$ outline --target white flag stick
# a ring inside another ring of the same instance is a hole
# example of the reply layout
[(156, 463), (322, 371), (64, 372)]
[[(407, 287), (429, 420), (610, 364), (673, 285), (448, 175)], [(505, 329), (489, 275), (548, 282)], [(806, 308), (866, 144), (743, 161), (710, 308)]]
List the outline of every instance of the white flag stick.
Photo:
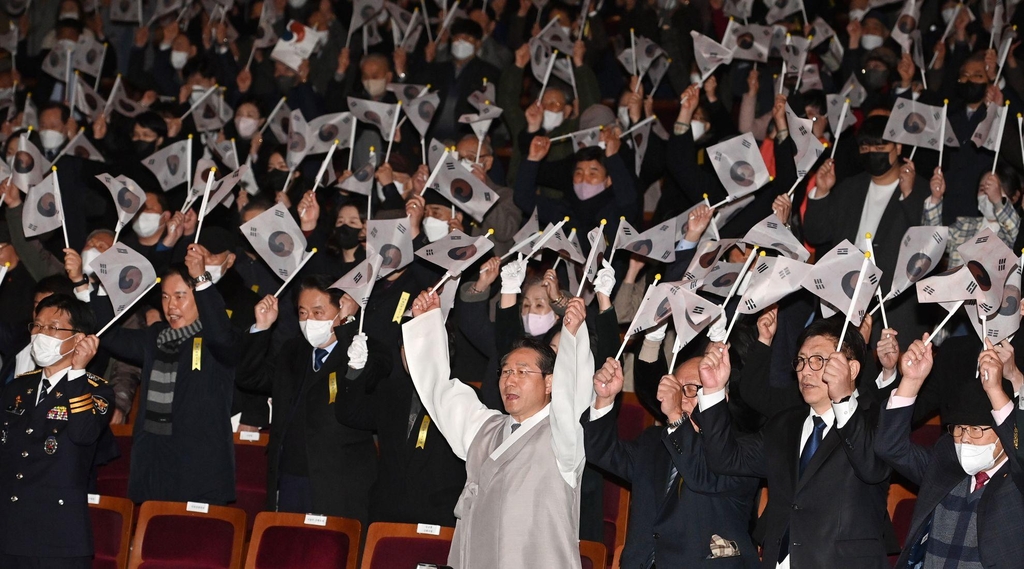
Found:
[(314, 185), (312, 191), (315, 193), (319, 186), (331, 160), (335, 151), (339, 145), (340, 141), (336, 139), (333, 144), (329, 149), (326, 156), (321, 165), (316, 176)]
[(742, 280), (742, 276), (745, 274), (755, 258), (758, 254), (759, 247), (754, 246), (744, 263), (737, 277), (721, 305), (719, 314), (724, 317), (727, 305), (738, 290)]
[(994, 84), (998, 84), (1003, 69), (1013, 40), (1013, 36), (1008, 35), (1008, 37), (1003, 40), (1003, 45), (1001, 46), (997, 68), (997, 74), (993, 82)]
[(420, 140), (421, 152), (422, 163), (427, 164), (428, 162), (425, 141), (425, 137), (421, 136)]
[(583, 6), (583, 10), (581, 11), (579, 28), (578, 31), (577, 40), (581, 40), (583, 36), (590, 10), (590, 0), (584, 0)]
[(51, 174), (53, 178), (54, 197), (58, 206), (65, 245), (66, 248), (70, 248), (70, 244), (68, 234), (66, 223), (66, 218), (61, 196), (59, 181), (57, 174), (57, 166), (53, 165), (51, 168)]
[(713, 205), (709, 206), (712, 211), (731, 202), (735, 200), (732, 195), (728, 195), (725, 199)]
[(420, 195), (424, 195), (426, 191), (430, 186), (433, 182), (440, 170), (450, 152), (450, 149), (446, 148), (444, 152), (428, 178)]
[(421, 6), (423, 10), (424, 26), (426, 30), (429, 42), (433, 43), (434, 41), (430, 27), (429, 16), (425, 0), (420, 0)]
[(121, 74), (117, 74), (113, 87), (104, 106), (103, 113), (104, 117), (109, 116), (109, 111), (121, 83)]
[(66, 105), (71, 104), (71, 98), (70, 94), (72, 87), (72, 66), (73, 50), (69, 48), (66, 52), (66, 66), (65, 77), (64, 102)]
[[(586, 276), (589, 271), (591, 266), (596, 263), (598, 247), (594, 244), (591, 244), (591, 249), (583, 269), (583, 276), (575, 296), (580, 297), (587, 282), (587, 278)], [(607, 223), (607, 219), (601, 219), (600, 226), (601, 231), (598, 237), (600, 241), (604, 241), (604, 228)]]
[(916, 151), (918, 147), (915, 144), (913, 147), (912, 145), (912, 150), (910, 155), (909, 158), (910, 161), (913, 161)]
[(624, 137), (632, 133), (647, 124), (654, 121), (657, 118), (654, 114), (640, 121), (620, 135), (620, 138)]
[(801, 181), (806, 177), (806, 173), (803, 175), (799, 175), (794, 183), (787, 193), (787, 196), (792, 200), (796, 190)]
[(268, 119), (260, 129), (259, 133), (261, 136), (270, 125), (273, 118), (283, 105), (286, 101), (286, 97), (284, 95), (278, 102), (268, 116)]
[(834, 159), (835, 154), (841, 134), (844, 129), (845, 119), (849, 110), (850, 103), (850, 99), (846, 97), (839, 119), (837, 129), (833, 143), (830, 159)]
[(630, 41), (632, 57), (633, 76), (637, 76), (639, 81), (639, 74), (638, 69), (636, 48), (635, 41), (635, 32), (634, 28), (630, 28)]
[(939, 154), (938, 167), (942, 168), (942, 161), (945, 144), (945, 139), (948, 103), (948, 99), (944, 99), (941, 115), (939, 145), (940, 143)]
[(563, 140), (568, 139), (574, 136), (587, 133), (596, 130), (603, 130), (604, 126), (599, 126), (581, 130), (551, 138), (549, 142), (555, 142)]
[(542, 234), (543, 234), (543, 231), (537, 231), (527, 237), (527, 238), (520, 242), (515, 244), (507, 253), (501, 256), (500, 260), (503, 261), (508, 258), (512, 256), (524, 248), (530, 245), (533, 239)]
[(108, 47), (108, 43), (104, 41), (99, 62), (99, 70), (100, 70), (95, 79), (94, 86), (94, 90), (98, 90), (102, 74), (103, 67)]
[(143, 27), (143, 0), (137, 0), (138, 14), (138, 27)]
[[(418, 14), (420, 13), (420, 7), (415, 7), (411, 18), (403, 34), (400, 44), (401, 47), (405, 48), (405, 44), (416, 22)], [(393, 25), (398, 22), (394, 22), (393, 24)], [(411, 49), (410, 47), (405, 49)]]
[[(952, 18), (948, 23), (944, 32), (940, 39), (940, 42), (945, 42), (949, 34), (952, 30), (959, 15), (961, 10), (964, 6), (962, 2), (957, 5)], [(934, 67), (938, 54), (937, 50), (928, 65), (928, 69), (932, 69)]]
[(855, 308), (860, 291), (862, 287), (866, 272), (870, 263), (870, 253), (866, 253), (861, 266), (857, 282), (854, 289), (850, 304), (845, 316), (844, 322), (838, 343), (837, 342), (836, 352), (841, 352), (842, 346), (848, 326), (851, 322), (851, 316)]
[(452, 278), (453, 275), (446, 271), (442, 278), (435, 285), (428, 290), (436, 294), (438, 290), (442, 287), (444, 283), (446, 283), (448, 279)]
[(937, 334), (952, 317), (957, 310), (965, 303), (961, 300), (956, 302), (956, 303), (941, 322), (938, 325), (929, 336), (929, 338), (925, 341), (925, 345), (931, 343), (936, 334)]
[(113, 240), (113, 243), (117, 243), (119, 239), (119, 235), (121, 231), (125, 225), (120, 219), (117, 223), (115, 232)]
[(200, 106), (205, 100), (208, 97), (218, 90), (218, 86), (214, 85), (216, 86), (207, 89), (197, 102), (191, 105), (190, 107), (179, 119), (183, 120), (186, 118)]
[(96, 333), (96, 336), (100, 336), (116, 322), (120, 316), (130, 311), (130, 310), (136, 303), (147, 295), (155, 286), (161, 282), (161, 278), (157, 278), (154, 283), (150, 284), (144, 291), (131, 301), (123, 311), (116, 315)]
[[(735, 310), (733, 315), (728, 324), (724, 338), (722, 340), (722, 344), (727, 344), (732, 331), (740, 315), (739, 311)], [(739, 275), (740, 283), (744, 280), (750, 281), (749, 280), (751, 273), (747, 272)], [(759, 255), (764, 256), (765, 255), (764, 250)]]
[(615, 357), (616, 361), (620, 358), (631, 336), (631, 330), (635, 327), (636, 319), (643, 311), (644, 307), (661, 278), (661, 274), (657, 274), (654, 279), (653, 283), (649, 286), (641, 302), (626, 334)]
[(1006, 118), (1010, 102), (1007, 98), (997, 131), (997, 136), (995, 146), (995, 154), (992, 165), (991, 172), (994, 176), (996, 169), (1000, 152), (1001, 144), (1004, 132)]
[(10, 262), (5, 262), (0, 268), (0, 285), (3, 282), (10, 267)]
[(384, 161), (386, 164), (389, 160), (394, 140), (398, 126), (398, 122), (402, 109), (402, 103), (400, 99), (397, 103), (395, 114), (393, 121), (389, 139)]
[(571, 54), (565, 54), (567, 64), (569, 77), (573, 93), (575, 103), (573, 104), (578, 104), (579, 98), (577, 83), (575, 77), (575, 73), (574, 66)]
[(274, 295), (275, 298), (280, 296), (280, 295), (288, 285), (308, 262), (318, 249), (314, 248), (306, 254), (296, 269), (290, 273), (288, 277)]
[[(1019, 138), (1021, 146), (1022, 160), (1024, 160), (1024, 115), (1018, 112), (1017, 116), (1017, 120), (1019, 132)], [(1024, 256), (1022, 256), (1021, 266), (1024, 267)]]
[(539, 94), (537, 100), (541, 101), (545, 91), (551, 75), (553, 67), (558, 55), (558, 50), (554, 50), (552, 55), (549, 61), (549, 65), (545, 73), (544, 80)]
[(353, 163), (354, 152), (356, 144), (356, 129), (358, 124), (358, 120), (353, 116), (352, 124), (350, 134), (350, 142), (348, 162), (347, 169), (350, 173), (352, 171)]
[(456, 1), (451, 8), (447, 13), (438, 32), (438, 37), (444, 34), (445, 30), (449, 27), (454, 19), (454, 17), (457, 12), (459, 1), (457, 0)]
[(567, 217), (555, 224), (550, 232), (545, 232), (537, 243), (536, 243), (527, 257), (531, 258), (539, 252), (542, 251), (547, 242), (555, 236), (569, 219), (569, 217)]
[(208, 203), (211, 188), (215, 179), (217, 169), (215, 166), (210, 169), (204, 190), (203, 197), (198, 215), (197, 226), (193, 243), (198, 243), (203, 222), (205, 218), (205, 213)]
[(680, 336), (677, 331), (677, 334), (673, 344), (672, 353), (672, 357), (668, 369), (668, 374), (671, 375), (675, 372), (674, 371), (678, 355), (678, 354), (684, 346), (680, 345)]
[(187, 138), (186, 149), (186, 164), (187, 186), (187, 194), (186, 192), (187, 199), (191, 199), (191, 195), (193, 183), (192, 162), (192, 145), (193, 135), (189, 134)]
[[(884, 328), (889, 328), (886, 312), (884, 308), (884, 302), (885, 300), (882, 296), (880, 287), (876, 289), (876, 296), (879, 302), (878, 308), (881, 310), (882, 319)], [(871, 262), (877, 267), (877, 262), (873, 246), (871, 233), (866, 233), (865, 238), (866, 236), (867, 247)]]

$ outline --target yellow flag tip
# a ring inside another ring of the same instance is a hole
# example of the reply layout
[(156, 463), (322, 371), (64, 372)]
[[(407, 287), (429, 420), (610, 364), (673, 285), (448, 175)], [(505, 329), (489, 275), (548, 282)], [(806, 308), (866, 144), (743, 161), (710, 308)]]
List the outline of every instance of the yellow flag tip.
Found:
[(233, 137), (230, 139), (232, 143), (235, 143), (236, 139), (237, 138)]
[(556, 56), (559, 54), (559, 50), (555, 49), (554, 51), (553, 49), (553, 55)]
[(603, 226), (607, 224), (607, 220), (605, 219), (601, 219), (599, 224)]
[(949, 101), (948, 99), (944, 99), (943, 101), (944, 105), (948, 105)]
[(51, 171), (54, 172), (58, 171), (57, 170), (57, 166), (56, 165), (52, 165), (51, 167)]
[(1017, 116), (1018, 119), (1024, 118), (1024, 114), (1023, 116), (1022, 113), (1018, 113)]
[(495, 232), (493, 228), (489, 228), (487, 232), (488, 235), (493, 235)]
[(536, 233), (538, 233), (538, 235), (542, 234), (545, 232), (542, 230), (540, 230)]
[(655, 279), (656, 281), (660, 281), (661, 279), (661, 275), (660, 273), (655, 275)]
[(216, 173), (217, 172), (217, 168), (216, 166), (212, 166), (210, 169), (211, 174), (212, 173)]
[(620, 220), (624, 220), (626, 219), (625, 216), (620, 216)]
[(311, 253), (316, 253), (318, 249), (315, 247), (311, 249)]
[(155, 283), (159, 284), (162, 280), (160, 277), (157, 277), (155, 281)]
[(630, 28), (630, 33), (634, 33), (635, 32), (635, 28), (630, 27), (632, 28)]
[(375, 151), (375, 147), (374, 146), (370, 146), (370, 150), (369, 150), (371, 153)]
[[(29, 125), (27, 130), (30, 132), (35, 129), (34, 128), (32, 125), (31, 125)], [(31, 96), (31, 93), (29, 93), (29, 96)]]
[(567, 222), (571, 219), (570, 218), (569, 216), (565, 216), (563, 220), (563, 221)]
[(397, 102), (397, 106), (401, 107), (400, 106), (402, 105), (402, 101), (400, 100)]
[(774, 176), (769, 176), (769, 181), (774, 181)]
[(84, 125), (83, 127), (82, 125), (79, 130), (79, 132), (83, 132), (85, 129)]
[(705, 193), (702, 195), (703, 199), (707, 199), (709, 194)]
[(813, 40), (814, 36), (813, 34), (811, 35), (809, 35), (807, 39), (809, 40)]
[(871, 257), (871, 253), (869, 252), (865, 252), (864, 255), (866, 259), (870, 259)]
[(490, 104), (490, 101), (489, 100), (485, 100), (484, 103), (488, 105)]
[(829, 147), (829, 143), (827, 141), (822, 143), (824, 148), (828, 148)]
[(194, 139), (193, 138), (193, 134), (189, 134), (187, 138), (190, 140)]
[(851, 102), (850, 98), (846, 98), (845, 101), (845, 103), (850, 104), (848, 103), (852, 103)]
[(334, 144), (334, 145), (338, 145), (340, 144), (340, 140), (339, 139), (335, 139)]
[(5, 262), (4, 265), (7, 268), (9, 268), (11, 264), (10, 262)]
[(869, 232), (868, 231), (865, 235), (865, 238), (870, 240), (872, 238), (872, 234)]
[(1006, 99), (1004, 104), (1006, 105), (1004, 106), (1009, 106), (1010, 104), (1010, 100), (1008, 99)]
[(759, 256), (763, 257), (766, 256), (766, 251), (763, 250), (759, 252)]

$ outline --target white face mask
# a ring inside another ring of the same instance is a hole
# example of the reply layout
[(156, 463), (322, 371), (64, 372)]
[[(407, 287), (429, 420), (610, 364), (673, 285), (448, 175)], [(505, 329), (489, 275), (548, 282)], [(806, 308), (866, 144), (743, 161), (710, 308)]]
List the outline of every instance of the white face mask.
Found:
[(63, 132), (52, 130), (40, 130), (39, 133), (40, 139), (44, 150), (48, 151), (52, 151), (58, 148), (65, 142), (66, 138)]
[(189, 98), (191, 104), (193, 105), (199, 102), (203, 97), (206, 92), (206, 88), (198, 85), (192, 85), (191, 92)]
[(212, 281), (215, 284), (219, 282), (223, 276), (223, 269), (222, 265), (204, 265), (205, 271), (210, 273)]
[(473, 56), (476, 50), (475, 46), (470, 42), (463, 40), (455, 40), (451, 46), (451, 53), (454, 58), (458, 60), (464, 60)]
[(245, 139), (249, 139), (255, 134), (259, 127), (259, 120), (248, 117), (238, 117), (235, 122), (235, 125), (239, 135)]
[(619, 106), (617, 110), (617, 115), (621, 125), (624, 128), (628, 128), (631, 123), (629, 112), (629, 108), (624, 106)]
[(694, 141), (696, 141), (702, 137), (707, 131), (707, 127), (705, 123), (700, 121), (692, 121), (690, 125), (693, 136)]
[(988, 221), (996, 221), (995, 206), (985, 194), (979, 194), (977, 199), (978, 201), (978, 208), (983, 217)]
[(461, 158), (459, 161), (462, 166), (466, 168), (466, 170), (471, 172), (474, 164), (474, 162), (465, 158)]
[(150, 237), (156, 234), (160, 229), (161, 215), (154, 213), (141, 213), (135, 220), (132, 225), (133, 229), (138, 236), (144, 238)]
[(288, 0), (288, 4), (291, 8), (295, 9), (299, 9), (306, 5), (307, 0)]
[(323, 346), (329, 341), (333, 331), (334, 319), (330, 320), (318, 320), (308, 319), (299, 323), (300, 329), (306, 339), (314, 348)]
[(958, 460), (966, 473), (973, 476), (980, 472), (991, 469), (995, 464), (995, 460), (994, 453), (996, 445), (993, 443), (982, 445), (955, 443), (955, 449)]
[(73, 349), (63, 353), (60, 351), (64, 341), (45, 334), (36, 333), (31, 336), (31, 355), (36, 364), (41, 367), (47, 367), (54, 364), (73, 351)]
[(563, 112), (557, 112), (544, 110), (543, 114), (542, 125), (543, 129), (550, 132), (551, 131), (558, 128), (563, 122), (565, 117)]
[(91, 266), (92, 262), (101, 254), (97, 249), (89, 248), (82, 251), (81, 255), (83, 268), (82, 266), (83, 274), (90, 276), (94, 275), (94, 270)]
[(951, 8), (946, 8), (941, 11), (942, 18), (944, 23), (948, 24), (953, 18), (957, 11), (957, 7), (949, 7)]
[(449, 233), (449, 227), (448, 223), (439, 219), (429, 216), (425, 216), (422, 221), (422, 228), (429, 242), (433, 242), (443, 238)]
[(692, 73), (690, 76), (690, 84), (696, 84), (700, 85), (702, 83), (701, 78), (701, 74), (697, 73)]
[(180, 51), (172, 50), (170, 56), (170, 62), (172, 67), (176, 70), (180, 70), (184, 67), (187, 62), (188, 58), (188, 53)]
[(58, 21), (63, 20), (79, 20), (80, 16), (79, 16), (78, 12), (63, 12), (59, 14)]
[(73, 51), (77, 48), (77, 43), (73, 40), (67, 39), (63, 39), (57, 41), (55, 49), (59, 51)]
[(866, 34), (861, 36), (861, 47), (866, 50), (871, 50), (879, 47), (884, 43), (884, 38), (881, 36), (873, 34)]
[(379, 97), (385, 93), (387, 85), (387, 79), (367, 79), (362, 81), (362, 84), (367, 93), (372, 97)]
[(544, 314), (539, 314), (529, 313), (522, 316), (524, 328), (524, 330), (528, 336), (540, 336), (548, 332), (554, 325), (557, 319), (554, 311), (550, 311)]
[(559, 26), (563, 34), (567, 37), (571, 37), (571, 27), (563, 26)]

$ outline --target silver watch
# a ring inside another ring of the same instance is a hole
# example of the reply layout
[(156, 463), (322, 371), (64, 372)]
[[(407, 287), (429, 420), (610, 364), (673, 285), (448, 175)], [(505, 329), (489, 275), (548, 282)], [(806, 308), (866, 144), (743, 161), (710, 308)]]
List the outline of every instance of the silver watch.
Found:
[(205, 271), (204, 273), (197, 277), (193, 278), (193, 287), (195, 288), (200, 284), (206, 282), (212, 282), (212, 276), (209, 271)]

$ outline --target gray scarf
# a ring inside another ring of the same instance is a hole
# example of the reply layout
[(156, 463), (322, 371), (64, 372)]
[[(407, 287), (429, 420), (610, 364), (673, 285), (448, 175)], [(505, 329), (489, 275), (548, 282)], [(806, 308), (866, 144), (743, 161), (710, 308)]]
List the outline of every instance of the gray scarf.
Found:
[(168, 436), (172, 435), (172, 411), (180, 348), (184, 343), (202, 330), (202, 323), (198, 319), (191, 324), (179, 329), (166, 328), (160, 331), (157, 338), (157, 347), (146, 395), (146, 412), (143, 430), (157, 435)]

